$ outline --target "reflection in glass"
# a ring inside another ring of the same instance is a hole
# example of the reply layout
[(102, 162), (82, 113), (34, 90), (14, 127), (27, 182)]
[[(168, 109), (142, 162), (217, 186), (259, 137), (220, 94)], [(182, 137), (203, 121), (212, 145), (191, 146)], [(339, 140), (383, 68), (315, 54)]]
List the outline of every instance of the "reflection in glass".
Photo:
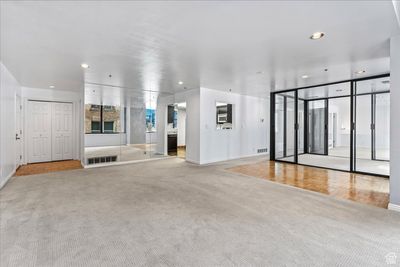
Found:
[(375, 103), (376, 107), (375, 116), (375, 128), (374, 126), (375, 134), (375, 156), (374, 154), (376, 160), (381, 160), (390, 161), (390, 152), (389, 154), (390, 148), (390, 93), (384, 93), (382, 94), (375, 94)]
[[(293, 162), (295, 150), (294, 141), (297, 136), (297, 163), (314, 166), (343, 170), (349, 170), (374, 174), (389, 175), (390, 145), (390, 76), (380, 78), (311, 87), (297, 90), (297, 114), (295, 114), (295, 107), (294, 98), (296, 90), (274, 93), (272, 118), (274, 122), (274, 143), (275, 159)], [(294, 130), (295, 118), (297, 118), (297, 131)]]
[(232, 123), (233, 109), (232, 111), (233, 105), (231, 104), (219, 102), (216, 102), (216, 125), (218, 130), (225, 129), (232, 129), (233, 124)]
[(290, 93), (278, 94), (275, 95), (275, 158), (286, 161), (294, 162), (295, 138), (295, 97), (294, 92), (288, 92)]
[(308, 106), (308, 136), (309, 152), (314, 154), (318, 154), (325, 155), (325, 143), (326, 109), (326, 100), (316, 100), (314, 101), (309, 101)]
[[(117, 161), (133, 161), (164, 157), (168, 155), (161, 146), (157, 152), (157, 124), (158, 102), (159, 94), (155, 92), (142, 91), (138, 92), (131, 91), (121, 88), (102, 86), (87, 85), (85, 89), (85, 164), (92, 164), (104, 163), (108, 164)], [(161, 112), (166, 112), (161, 105)]]

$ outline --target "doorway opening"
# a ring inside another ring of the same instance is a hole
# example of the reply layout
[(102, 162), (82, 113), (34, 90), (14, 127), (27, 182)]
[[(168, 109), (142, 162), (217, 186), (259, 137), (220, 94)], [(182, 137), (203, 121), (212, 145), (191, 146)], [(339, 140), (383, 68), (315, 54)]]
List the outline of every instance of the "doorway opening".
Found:
[(168, 105), (168, 110), (167, 133), (167, 137), (168, 155), (172, 156), (176, 156), (185, 159), (186, 157), (186, 102), (177, 103)]

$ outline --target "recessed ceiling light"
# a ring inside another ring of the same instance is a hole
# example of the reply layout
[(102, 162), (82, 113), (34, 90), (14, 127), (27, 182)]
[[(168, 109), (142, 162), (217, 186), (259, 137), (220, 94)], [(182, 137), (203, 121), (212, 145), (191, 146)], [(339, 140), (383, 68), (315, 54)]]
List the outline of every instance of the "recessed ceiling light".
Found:
[(56, 87), (54, 85), (50, 85), (49, 88), (54, 89)]
[(85, 63), (83, 63), (82, 62), (81, 67), (86, 69), (89, 68), (89, 65)]
[(183, 84), (183, 81), (179, 81), (178, 84), (181, 85)]
[(322, 38), (325, 34), (322, 32), (317, 32), (313, 33), (310, 37), (310, 39), (315, 40)]
[(355, 72), (357, 74), (362, 74), (366, 72), (365, 70), (360, 70)]
[(304, 75), (300, 76), (304, 79), (306, 79), (310, 77), (307, 75)]

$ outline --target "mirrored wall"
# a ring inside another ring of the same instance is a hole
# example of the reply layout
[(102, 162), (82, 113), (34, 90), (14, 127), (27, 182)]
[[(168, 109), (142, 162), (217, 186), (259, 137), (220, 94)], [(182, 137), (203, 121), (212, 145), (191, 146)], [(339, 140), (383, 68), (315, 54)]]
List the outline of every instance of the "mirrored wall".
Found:
[(85, 87), (85, 101), (84, 105), (85, 113), (85, 120), (84, 124), (85, 134), (85, 165), (104, 164), (111, 164), (117, 162), (127, 162), (145, 160), (149, 159), (166, 157), (169, 155), (164, 153), (164, 149), (157, 147), (158, 142), (157, 129), (157, 103), (160, 96), (158, 92), (143, 91), (139, 92), (131, 91), (122, 88), (98, 85), (93, 85), (87, 84)]
[(381, 76), (291, 90), (271, 94), (271, 138), (271, 159), (281, 161), (333, 169), (388, 176), (390, 163), (389, 151), (390, 129), (390, 75), (381, 75)]

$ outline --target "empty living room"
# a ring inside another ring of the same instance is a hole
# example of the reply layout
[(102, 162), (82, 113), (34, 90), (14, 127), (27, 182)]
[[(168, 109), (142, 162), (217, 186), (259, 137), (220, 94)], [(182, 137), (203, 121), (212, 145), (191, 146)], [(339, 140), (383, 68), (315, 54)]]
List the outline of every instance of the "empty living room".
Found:
[(0, 266), (400, 266), (400, 122), (400, 1), (394, 0), (214, 1), (137, 1), (133, 0), (51, 1), (23, 1), (1, 0), (0, 6)]

